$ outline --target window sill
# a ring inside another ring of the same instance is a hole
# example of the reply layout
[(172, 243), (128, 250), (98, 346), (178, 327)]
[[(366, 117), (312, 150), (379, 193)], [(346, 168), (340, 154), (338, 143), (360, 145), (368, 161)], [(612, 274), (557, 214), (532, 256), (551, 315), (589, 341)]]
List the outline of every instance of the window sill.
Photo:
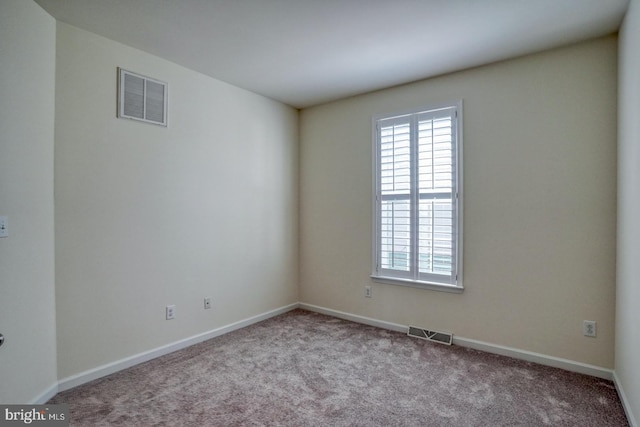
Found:
[(375, 282), (399, 286), (404, 286), (436, 291), (452, 293), (462, 293), (465, 289), (461, 286), (447, 285), (421, 281), (383, 276), (370, 275), (370, 276)]

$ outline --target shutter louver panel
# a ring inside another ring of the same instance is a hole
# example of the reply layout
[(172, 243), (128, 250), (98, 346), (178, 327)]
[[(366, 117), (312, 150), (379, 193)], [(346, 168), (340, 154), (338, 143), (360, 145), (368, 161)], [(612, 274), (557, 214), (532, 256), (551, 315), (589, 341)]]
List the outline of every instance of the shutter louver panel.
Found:
[(439, 190), (450, 191), (453, 184), (453, 167), (452, 124), (450, 116), (431, 120), (422, 120), (418, 123), (419, 179), (420, 191)]
[(159, 123), (164, 123), (164, 85), (147, 80), (146, 83), (146, 104), (145, 119)]
[(454, 183), (455, 147), (453, 139), (452, 114), (448, 109), (428, 116), (418, 118), (418, 148), (419, 214), (420, 218), (418, 236), (419, 266), (419, 274), (439, 274), (451, 276), (455, 269), (455, 262), (453, 242), (456, 237), (453, 225), (454, 217)]
[(420, 216), (418, 250), (419, 248), (419, 272), (451, 275), (454, 266), (453, 261), (454, 258), (452, 242), (454, 237), (453, 224), (453, 216), (452, 205), (450, 201), (421, 200), (419, 211)]
[(410, 133), (409, 123), (386, 127), (381, 129), (381, 185), (382, 194), (390, 194), (409, 193), (411, 181), (410, 156)]
[(408, 200), (391, 200), (382, 202), (381, 215), (381, 263), (383, 268), (395, 270), (409, 271), (411, 264), (411, 253), (410, 249), (411, 233), (410, 205)]
[(131, 119), (166, 126), (167, 122), (167, 85), (168, 84), (121, 69), (119, 69), (118, 112), (118, 117)]
[(140, 119), (144, 118), (144, 79), (138, 77), (130, 74), (124, 74), (124, 100), (123, 111), (124, 115)]
[(381, 264), (383, 268), (402, 271), (409, 271), (412, 263), (411, 256), (411, 210), (410, 201), (411, 179), (411, 159), (410, 126), (409, 122), (400, 123), (380, 128), (380, 165), (382, 206), (381, 207)]

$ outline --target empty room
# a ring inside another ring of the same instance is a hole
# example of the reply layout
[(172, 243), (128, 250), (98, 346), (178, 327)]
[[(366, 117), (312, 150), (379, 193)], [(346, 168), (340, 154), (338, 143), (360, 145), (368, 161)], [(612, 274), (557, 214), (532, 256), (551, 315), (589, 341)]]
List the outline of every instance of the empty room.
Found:
[(38, 424), (45, 415), (61, 425), (508, 426), (640, 426), (640, 283), (640, 11), (640, 0), (441, 1), (334, 0), (0, 0), (0, 425)]

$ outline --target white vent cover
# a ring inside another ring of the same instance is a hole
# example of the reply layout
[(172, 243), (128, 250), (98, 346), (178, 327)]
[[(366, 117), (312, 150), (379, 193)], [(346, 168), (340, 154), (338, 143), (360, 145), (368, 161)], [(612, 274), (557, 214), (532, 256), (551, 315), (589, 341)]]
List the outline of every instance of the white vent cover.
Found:
[(136, 120), (160, 125), (167, 126), (167, 103), (168, 97), (167, 91), (168, 87), (167, 83), (163, 82), (144, 76), (119, 68), (118, 69), (118, 117)]
[(408, 335), (417, 338), (423, 339), (440, 343), (448, 345), (452, 345), (452, 339), (453, 335), (450, 333), (441, 332), (429, 330), (424, 329), (412, 326), (409, 326)]

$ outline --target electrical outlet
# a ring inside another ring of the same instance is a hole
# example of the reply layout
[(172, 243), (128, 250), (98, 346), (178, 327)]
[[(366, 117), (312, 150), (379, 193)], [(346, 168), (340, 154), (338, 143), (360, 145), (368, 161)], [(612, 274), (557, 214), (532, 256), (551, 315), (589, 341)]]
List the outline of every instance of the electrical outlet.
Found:
[(175, 318), (176, 312), (176, 310), (175, 305), (170, 305), (166, 306), (166, 320), (170, 320)]
[(8, 237), (8, 218), (5, 216), (0, 216), (0, 238), (3, 237)]
[(204, 298), (204, 309), (210, 309), (211, 307), (211, 299), (209, 298)]
[(372, 297), (372, 287), (370, 286), (365, 286), (365, 297), (370, 298)]
[(583, 320), (583, 335), (589, 337), (596, 337), (596, 321)]

